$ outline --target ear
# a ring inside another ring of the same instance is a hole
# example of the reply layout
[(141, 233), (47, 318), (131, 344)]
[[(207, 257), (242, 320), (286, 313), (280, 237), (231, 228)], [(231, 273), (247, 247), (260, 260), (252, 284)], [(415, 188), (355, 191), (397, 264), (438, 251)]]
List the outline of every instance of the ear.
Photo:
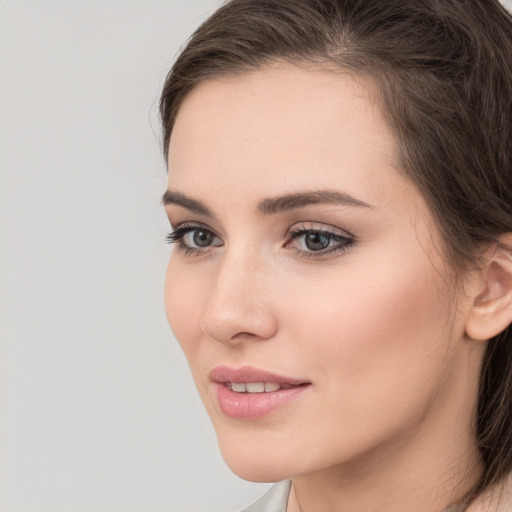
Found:
[(466, 333), (470, 338), (478, 340), (487, 340), (495, 336), (507, 328), (512, 322), (512, 233), (508, 233), (499, 237), (498, 241), (486, 251), (485, 258), (483, 265), (479, 270), (478, 288), (475, 295), (473, 304), (466, 319)]

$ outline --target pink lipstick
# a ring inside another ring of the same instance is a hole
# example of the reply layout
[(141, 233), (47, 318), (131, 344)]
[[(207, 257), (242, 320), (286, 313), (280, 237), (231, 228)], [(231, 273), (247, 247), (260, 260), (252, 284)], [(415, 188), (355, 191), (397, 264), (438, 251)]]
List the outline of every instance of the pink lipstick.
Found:
[(229, 417), (240, 419), (256, 419), (261, 418), (288, 404), (297, 399), (310, 387), (311, 383), (305, 380), (283, 376), (260, 369), (247, 366), (239, 368), (231, 368), (227, 366), (218, 366), (211, 371), (210, 378), (215, 383), (217, 390), (217, 396), (221, 410)]

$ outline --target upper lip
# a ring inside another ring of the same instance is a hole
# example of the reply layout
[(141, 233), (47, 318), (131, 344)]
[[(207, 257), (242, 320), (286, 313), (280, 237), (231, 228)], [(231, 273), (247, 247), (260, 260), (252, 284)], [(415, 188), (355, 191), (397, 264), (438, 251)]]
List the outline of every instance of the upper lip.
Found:
[(241, 383), (261, 382), (270, 383), (297, 385), (309, 383), (307, 380), (303, 379), (292, 378), (280, 375), (261, 369), (249, 366), (244, 366), (237, 368), (232, 368), (226, 365), (221, 365), (212, 369), (210, 376), (211, 380), (218, 383), (230, 382)]

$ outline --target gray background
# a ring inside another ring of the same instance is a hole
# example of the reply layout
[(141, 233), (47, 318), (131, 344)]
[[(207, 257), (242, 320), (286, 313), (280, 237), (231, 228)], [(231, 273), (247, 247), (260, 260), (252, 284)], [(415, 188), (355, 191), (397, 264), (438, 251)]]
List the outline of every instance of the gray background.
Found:
[(217, 450), (215, 436), (197, 396), (182, 355), (166, 324), (162, 300), (163, 277), (170, 248), (163, 243), (168, 226), (158, 201), (167, 181), (160, 152), (156, 103), (166, 73), (180, 45), (192, 31), (221, 1), (209, 0), (88, 0), (0, 0), (0, 217), (0, 509), (4, 512), (141, 512), (226, 512), (239, 509), (261, 495), (268, 485), (247, 483), (234, 476), (224, 465)]
[(167, 325), (163, 305), (163, 280), (169, 248), (164, 242), (168, 224), (158, 201), (166, 186), (165, 166), (160, 154), (157, 102), (162, 82), (182, 42), (220, 1), (132, 0), (14, 0), (0, 2), (0, 252), (1, 263), (0, 432), (0, 508), (1, 512), (231, 511), (249, 504), (269, 486), (241, 481), (226, 468), (218, 452), (214, 433), (199, 401), (183, 357)]

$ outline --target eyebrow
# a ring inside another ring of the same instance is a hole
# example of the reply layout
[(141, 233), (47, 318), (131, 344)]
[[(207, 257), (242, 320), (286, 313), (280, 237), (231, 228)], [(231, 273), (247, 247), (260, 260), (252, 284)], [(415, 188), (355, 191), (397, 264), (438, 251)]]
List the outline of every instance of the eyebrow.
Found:
[(258, 204), (258, 210), (264, 214), (270, 214), (279, 213), (290, 210), (299, 209), (310, 205), (319, 204), (337, 204), (369, 208), (373, 208), (370, 205), (345, 193), (333, 190), (317, 190), (317, 191), (294, 193), (273, 198), (265, 199)]
[[(263, 200), (259, 203), (257, 208), (262, 214), (269, 215), (302, 208), (310, 205), (321, 204), (337, 204), (368, 208), (373, 208), (372, 206), (345, 193), (333, 190), (318, 190), (316, 191), (311, 191), (288, 194)], [(187, 196), (177, 191), (167, 190), (162, 197), (162, 203), (164, 206), (169, 205), (176, 205), (181, 206), (195, 213), (201, 214), (213, 218), (215, 214), (202, 202)]]
[(189, 197), (179, 192), (168, 190), (162, 195), (162, 203), (164, 206), (171, 205), (176, 205), (181, 206), (195, 213), (204, 215), (213, 218), (214, 216), (211, 210), (202, 202), (198, 200)]

